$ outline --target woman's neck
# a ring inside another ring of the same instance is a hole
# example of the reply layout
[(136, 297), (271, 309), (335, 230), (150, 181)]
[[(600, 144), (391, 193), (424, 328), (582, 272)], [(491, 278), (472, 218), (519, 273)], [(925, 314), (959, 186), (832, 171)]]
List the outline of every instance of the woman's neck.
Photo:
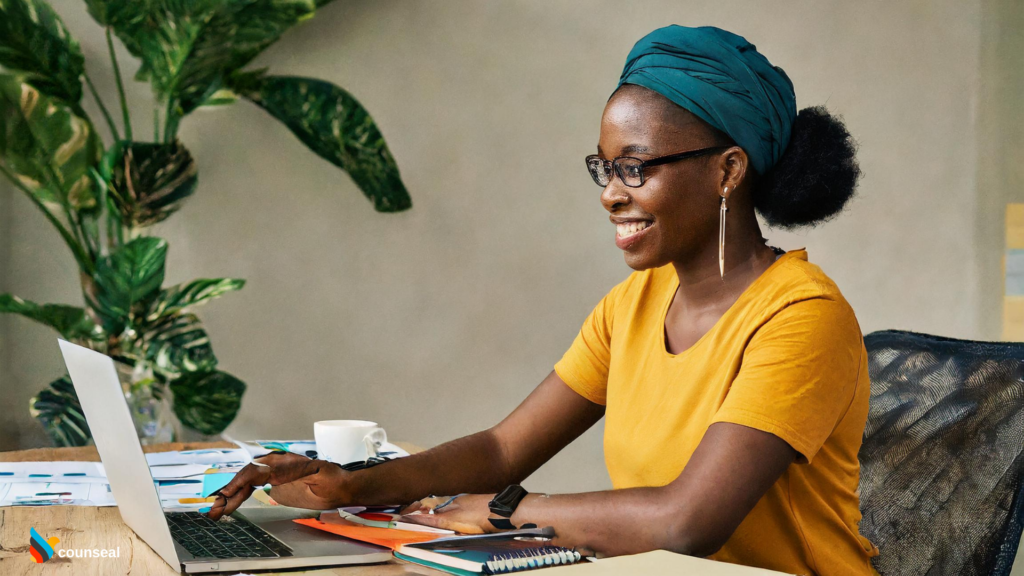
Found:
[(725, 270), (724, 277), (720, 274), (717, 236), (684, 260), (672, 262), (680, 282), (676, 299), (685, 309), (700, 310), (719, 307), (726, 309), (776, 260), (774, 251), (766, 245), (756, 218), (751, 212), (750, 221), (727, 222), (725, 248)]

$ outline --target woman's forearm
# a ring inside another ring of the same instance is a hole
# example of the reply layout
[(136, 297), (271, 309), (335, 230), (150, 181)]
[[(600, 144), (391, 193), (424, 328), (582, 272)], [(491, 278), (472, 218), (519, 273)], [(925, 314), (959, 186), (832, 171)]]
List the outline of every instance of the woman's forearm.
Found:
[(479, 493), (496, 492), (520, 479), (514, 479), (502, 445), (492, 430), (485, 430), (438, 446), (420, 453), (352, 473), (346, 482), (344, 500), (352, 504), (404, 504), (432, 495), (451, 495), (467, 492)]
[(555, 543), (602, 557), (638, 553), (658, 549), (665, 549), (687, 554), (704, 556), (715, 552), (722, 543), (704, 538), (685, 506), (673, 505), (673, 498), (666, 487), (649, 487), (576, 494), (552, 495), (530, 494), (521, 502), (511, 520), (514, 525), (532, 524), (554, 527), (557, 535)]
[(681, 475), (665, 486), (545, 497), (532, 495), (522, 500), (511, 521), (517, 526), (527, 523), (554, 527), (561, 542), (593, 551), (601, 555), (616, 555), (663, 549), (698, 556), (708, 556), (723, 546), (765, 493), (795, 460), (796, 453), (786, 442), (771, 434), (732, 423), (711, 424)]
[(572, 390), (552, 371), (515, 411), (493, 428), (440, 445), (427, 451), (353, 473), (346, 482), (344, 501), (355, 504), (400, 504), (409, 503), (429, 495), (453, 495), (461, 493), (494, 493), (522, 480), (589, 428), (603, 416), (603, 407), (590, 402)]

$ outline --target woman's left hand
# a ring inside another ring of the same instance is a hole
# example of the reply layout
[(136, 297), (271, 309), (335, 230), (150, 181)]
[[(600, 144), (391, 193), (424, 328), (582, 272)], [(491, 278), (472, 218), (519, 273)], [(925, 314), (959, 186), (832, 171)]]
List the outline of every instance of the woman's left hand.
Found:
[(448, 501), (450, 497), (430, 497), (413, 503), (401, 511), (403, 521), (450, 530), (465, 534), (479, 534), (499, 532), (488, 520), (491, 514), (488, 505), (495, 495), (475, 494), (460, 495), (441, 510), (431, 514), (430, 511)]

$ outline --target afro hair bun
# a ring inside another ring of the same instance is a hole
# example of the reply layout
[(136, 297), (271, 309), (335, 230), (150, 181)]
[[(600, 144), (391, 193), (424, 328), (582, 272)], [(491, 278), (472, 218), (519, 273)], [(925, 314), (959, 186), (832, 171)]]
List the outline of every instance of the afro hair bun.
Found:
[(755, 207), (770, 226), (786, 229), (814, 225), (830, 220), (840, 213), (854, 194), (861, 172), (856, 159), (856, 144), (840, 117), (831, 115), (823, 105), (801, 109), (793, 125), (789, 145), (780, 160), (760, 178), (754, 189)]

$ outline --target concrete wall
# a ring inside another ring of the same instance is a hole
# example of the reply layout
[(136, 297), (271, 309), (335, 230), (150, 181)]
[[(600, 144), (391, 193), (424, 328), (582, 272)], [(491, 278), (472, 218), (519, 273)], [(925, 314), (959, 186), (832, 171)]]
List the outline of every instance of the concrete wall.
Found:
[[(200, 162), (200, 189), (183, 210), (156, 231), (171, 242), (167, 282), (232, 275), (249, 279), (246, 289), (201, 310), (223, 366), (250, 384), (242, 412), (228, 432), (237, 437), (310, 437), (314, 419), (356, 417), (376, 419), (396, 438), (428, 446), (488, 426), (503, 416), (537, 384), (569, 345), (585, 315), (605, 292), (628, 273), (581, 158), (595, 148), (601, 111), (633, 42), (653, 28), (669, 23), (718, 25), (745, 36), (794, 79), (799, 107), (824, 103), (843, 116), (859, 142), (864, 181), (847, 214), (830, 224), (797, 235), (767, 231), (771, 243), (787, 248), (808, 246), (810, 257), (836, 280), (855, 308), (865, 332), (892, 327), (969, 338), (997, 337), (990, 317), (999, 300), (983, 290), (999, 271), (978, 263), (983, 247), (977, 182), (979, 73), (983, 21), (981, 0), (924, 0), (888, 3), (703, 1), (649, 1), (626, 8), (619, 2), (337, 1), (258, 60), (274, 72), (328, 79), (350, 90), (367, 105), (383, 129), (415, 202), (412, 212), (377, 215), (345, 175), (308, 152), (280, 125), (247, 103), (196, 114), (184, 121), (181, 136)], [(26, 200), (14, 197), (9, 288), (25, 298), (77, 302), (74, 266), (56, 236)], [(32, 446), (46, 442), (23, 408), (31, 395), (61, 372), (53, 334), (19, 319), (12, 321), (0, 404), (15, 407), (3, 416), (5, 445)], [(549, 490), (585, 490), (608, 486), (597, 428), (535, 475), (530, 485)], [(61, 0), (54, 4), (86, 51), (90, 73), (110, 105), (116, 104), (102, 37), (79, 1)], [(147, 135), (151, 121), (148, 86), (132, 83), (130, 93), (137, 132)], [(122, 65), (134, 72), (135, 64), (122, 52)]]

